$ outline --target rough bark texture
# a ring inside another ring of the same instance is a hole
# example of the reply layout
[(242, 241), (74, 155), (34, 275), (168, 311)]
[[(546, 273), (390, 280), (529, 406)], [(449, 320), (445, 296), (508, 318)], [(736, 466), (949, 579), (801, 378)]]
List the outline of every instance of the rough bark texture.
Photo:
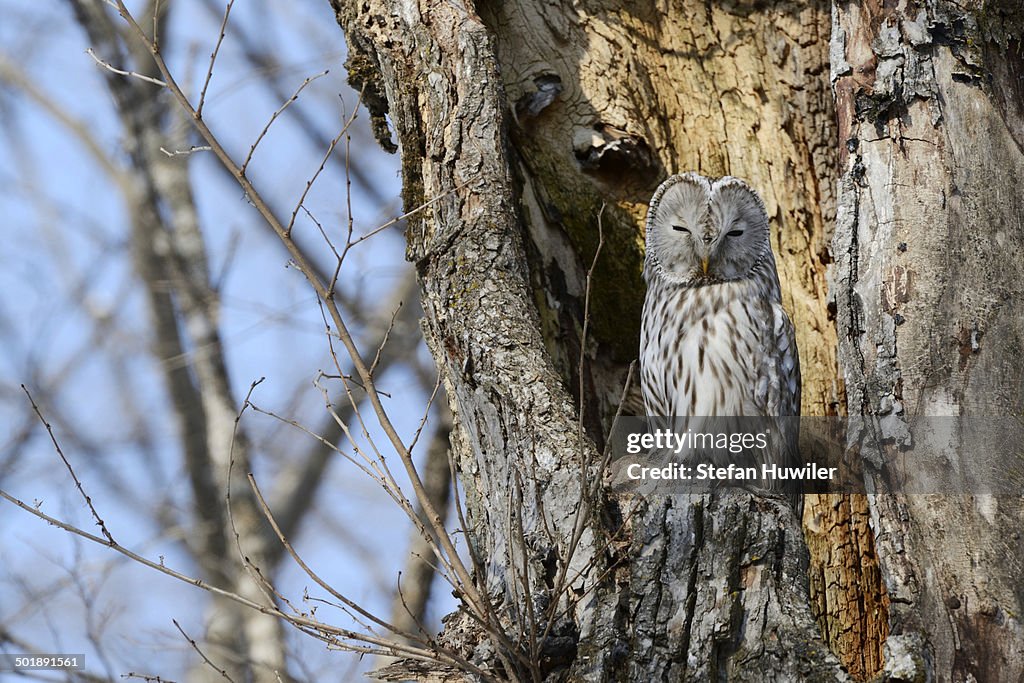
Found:
[[(507, 634), (536, 667), (500, 675), (588, 680), (846, 680), (846, 676), (820, 637), (807, 600), (807, 556), (798, 521), (785, 503), (748, 495), (601, 500), (591, 496), (595, 456), (629, 361), (636, 357), (643, 213), (652, 188), (666, 173), (688, 169), (747, 177), (763, 193), (776, 233), (787, 299), (800, 328), (809, 412), (833, 412), (841, 394), (835, 383), (834, 333), (825, 306), (826, 229), (834, 202), (827, 185), (833, 137), (827, 79), (827, 7), (792, 2), (761, 10), (745, 4), (685, 2), (675, 7), (654, 3), (478, 3), (427, 1), (333, 2), (348, 38), (350, 78), (376, 113), (378, 132), (389, 136), (382, 114), (389, 113), (402, 154), (407, 207), (445, 195), (411, 223), (406, 237), (422, 286), (427, 340), (442, 370), (455, 417), (453, 447), (461, 466), (474, 546), (484, 561), (477, 578), (500, 605)], [(597, 217), (604, 202), (604, 246), (593, 284), (593, 340), (581, 343), (585, 276), (598, 242)], [(492, 647), (467, 631), (461, 642), (473, 662), (496, 671)], [(566, 613), (543, 643), (533, 635), (551, 603)], [(581, 383), (587, 439), (578, 435), (577, 411), (573, 393)], [(569, 594), (555, 591), (562, 571), (567, 571)], [(449, 635), (466, 627), (466, 620), (450, 619)], [(582, 383), (577, 373), (579, 354), (588, 355)], [(574, 527), (583, 531), (572, 554)], [(414, 677), (431, 679), (419, 663)]]
[(829, 644), (852, 677), (858, 680), (868, 680), (883, 669), (883, 645), (888, 634), (889, 598), (882, 581), (870, 519), (869, 503), (866, 495), (826, 494), (805, 496), (804, 533), (812, 560), (809, 575), (811, 606)]
[[(594, 217), (605, 201), (605, 258), (598, 263), (592, 288), (596, 344), (585, 378), (589, 433), (599, 440), (601, 431), (592, 421), (613, 412), (621, 380), (621, 361), (634, 358), (644, 286), (640, 279), (641, 225), (652, 190), (666, 174), (695, 169), (708, 176), (730, 174), (745, 178), (765, 196), (786, 304), (796, 324), (803, 376), (804, 415), (833, 415), (845, 408), (836, 360), (836, 329), (829, 313), (826, 277), (835, 204), (834, 194), (838, 149), (829, 73), (830, 10), (827, 2), (738, 3), (589, 1), (568, 8), (559, 3), (480, 2), (481, 14), (494, 36), (513, 121), (510, 127), (530, 244), (534, 286), (550, 353), (574, 390), (578, 383), (579, 323), (585, 271), (598, 240)], [(829, 644), (855, 676), (867, 678), (879, 670), (887, 618), (867, 515), (866, 498), (810, 496), (806, 507), (810, 556), (810, 588), (814, 611)]]
[[(850, 414), (882, 417), (895, 429), (916, 415), (1020, 415), (1024, 369), (1019, 362), (1024, 336), (1019, 314), (1024, 282), (1021, 185), (1024, 180), (1022, 105), (1021, 11), (1018, 2), (878, 2), (838, 3), (832, 39), (833, 75), (843, 147), (843, 169), (834, 246), (837, 261), (832, 283), (838, 315), (841, 365), (846, 378)], [(1024, 679), (1024, 630), (1022, 626), (1022, 499), (981, 495), (902, 495), (870, 496), (872, 518), (885, 585), (892, 603), (891, 630), (885, 645), (885, 672), (901, 681), (1018, 681)], [(887, 472), (868, 469), (869, 483), (886, 493)], [(949, 464), (954, 472), (971, 471), (970, 453)]]
[[(461, 3), (363, 2), (336, 5), (350, 41), (350, 74), (386, 99), (402, 150), (406, 204), (411, 208), (426, 199), (445, 195), (407, 228), (408, 256), (417, 266), (421, 284), (427, 341), (442, 370), (456, 425), (452, 446), (461, 465), (472, 541), (483, 562), (476, 578), (500, 604), (507, 630), (524, 651), (531, 648), (522, 635), (534, 630), (530, 622), (548, 606), (553, 559), (572, 537), (581, 485), (592, 480), (579, 461), (594, 448), (578, 438), (572, 402), (546, 354), (532, 297), (503, 126), (504, 97), (486, 30), (472, 10)], [(576, 556), (581, 585), (605, 568), (593, 552), (593, 534), (587, 533)], [(571, 653), (548, 651), (544, 657), (560, 664), (571, 658)], [(492, 668), (494, 660), (483, 651), (473, 658)]]

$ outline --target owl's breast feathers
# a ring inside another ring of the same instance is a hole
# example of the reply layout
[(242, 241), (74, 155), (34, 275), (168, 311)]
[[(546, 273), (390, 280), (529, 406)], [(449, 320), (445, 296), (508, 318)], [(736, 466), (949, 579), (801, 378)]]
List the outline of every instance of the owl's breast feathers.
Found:
[(799, 367), (793, 325), (780, 303), (778, 281), (773, 268), (741, 280), (693, 287), (656, 276), (649, 277), (641, 335), (641, 384), (648, 415), (743, 416), (774, 416), (799, 415), (800, 385)]

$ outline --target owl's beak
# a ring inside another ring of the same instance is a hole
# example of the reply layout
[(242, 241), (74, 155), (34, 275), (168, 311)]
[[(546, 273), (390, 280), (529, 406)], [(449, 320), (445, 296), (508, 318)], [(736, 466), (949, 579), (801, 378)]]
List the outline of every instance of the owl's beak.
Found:
[(702, 268), (704, 276), (705, 275), (707, 275), (708, 271), (709, 263), (709, 259), (706, 257), (701, 259)]

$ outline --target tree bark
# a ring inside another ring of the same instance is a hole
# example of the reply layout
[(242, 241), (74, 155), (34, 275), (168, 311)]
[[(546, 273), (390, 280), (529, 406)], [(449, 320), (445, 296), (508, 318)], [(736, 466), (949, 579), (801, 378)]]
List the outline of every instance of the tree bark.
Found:
[[(1021, 183), (1024, 179), (1021, 38), (1024, 21), (1017, 2), (849, 2), (837, 3), (832, 38), (832, 73), (837, 101), (842, 171), (834, 248), (837, 260), (832, 285), (838, 316), (840, 361), (846, 381), (850, 414), (883, 418), (893, 425), (909, 424), (916, 415), (1020, 415), (1023, 371), (1018, 361), (1024, 335), (1017, 307), (1024, 289)], [(1024, 675), (1024, 630), (1021, 623), (1022, 498), (985, 495), (909, 495), (887, 488), (890, 471), (868, 469), (868, 480), (882, 495), (871, 496), (871, 513), (886, 590), (891, 599), (890, 632), (885, 644), (885, 672), (898, 680), (976, 681), (1020, 681)], [(971, 454), (948, 464), (953, 472), (970, 472)]]
[[(389, 114), (401, 149), (406, 208), (440, 197), (408, 226), (408, 253), (420, 276), (428, 342), (443, 374), (455, 417), (453, 445), (465, 486), (471, 544), (480, 559), (476, 578), (499, 606), (513, 670), (496, 662), (494, 647), (459, 619), (449, 620), (447, 645), (460, 646), (474, 663), (505, 678), (618, 679), (847, 680), (822, 640), (807, 601), (807, 556), (798, 521), (786, 504), (746, 495), (616, 499), (598, 495), (598, 452), (636, 347), (642, 287), (642, 219), (650, 192), (666, 172), (694, 168), (709, 175), (729, 173), (746, 177), (762, 190), (775, 225), (787, 298), (797, 318), (806, 358), (805, 402), (815, 412), (834, 411), (842, 394), (836, 383), (834, 330), (826, 308), (824, 271), (833, 201), (828, 182), (833, 147), (826, 63), (827, 7), (794, 3), (767, 9), (684, 3), (683, 12), (649, 3), (501, 4), (454, 2), (335, 2), (348, 39), (350, 81), (363, 92), (382, 136), (389, 136), (383, 115)], [(600, 244), (604, 244), (592, 284), (592, 337), (583, 337), (586, 273)], [(452, 672), (426, 673), (417, 663), (415, 676), (442, 680)], [(546, 615), (558, 617), (545, 638)]]
[[(339, 19), (348, 32), (351, 76), (373, 104), (377, 96), (386, 97), (402, 149), (405, 202), (410, 209), (434, 197), (442, 197), (408, 225), (408, 256), (416, 265), (421, 283), (427, 343), (441, 367), (455, 422), (452, 447), (463, 473), (471, 544), (484, 563), (477, 567), (477, 580), (500, 607), (506, 632), (521, 634), (537, 630), (534, 616), (544, 612), (557, 549), (570, 546), (582, 486), (593, 480), (580, 459), (593, 460), (593, 446), (579, 438), (571, 398), (547, 356), (532, 295), (503, 122), (504, 99), (486, 29), (472, 10), (459, 3), (429, 3), (424, 9), (410, 2), (338, 5)], [(584, 576), (573, 583), (591, 582), (604, 568), (589, 529), (573, 562)], [(544, 657), (561, 662), (570, 654), (551, 649)], [(474, 659), (489, 667), (497, 666), (482, 650)], [(540, 661), (536, 648), (525, 659)], [(505, 675), (526, 677), (519, 669)]]
[[(635, 358), (638, 319), (643, 295), (638, 246), (647, 200), (665, 174), (693, 170), (712, 176), (729, 174), (745, 178), (763, 194), (770, 217), (786, 307), (795, 321), (803, 376), (804, 415), (836, 415), (846, 408), (836, 361), (836, 329), (828, 308), (826, 274), (835, 208), (837, 149), (833, 100), (828, 79), (830, 15), (828, 2), (730, 3), (627, 3), (606, 1), (578, 3), (571, 9), (544, 3), (477, 3), (493, 35), (514, 121), (510, 128), (526, 221), (534, 251), (530, 254), (538, 304), (552, 357), (572, 388), (577, 386), (578, 333), (584, 273), (594, 250), (593, 216), (603, 201), (619, 209), (607, 250), (615, 256), (600, 262), (594, 278), (596, 347), (589, 367), (588, 392), (606, 400), (589, 414), (610, 413), (607, 397), (616, 397), (621, 359)], [(811, 604), (829, 645), (853, 675), (866, 679), (879, 670), (887, 613), (863, 497), (809, 496), (806, 507)]]

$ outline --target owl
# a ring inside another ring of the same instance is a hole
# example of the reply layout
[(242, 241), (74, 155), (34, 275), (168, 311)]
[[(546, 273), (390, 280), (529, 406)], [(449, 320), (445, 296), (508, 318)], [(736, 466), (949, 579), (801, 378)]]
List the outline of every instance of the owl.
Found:
[[(668, 178), (652, 196), (647, 219), (644, 275), (648, 288), (643, 310), (640, 355), (642, 396), (648, 416), (763, 417), (780, 424), (779, 417), (800, 415), (801, 379), (793, 324), (782, 306), (776, 265), (769, 238), (769, 221), (762, 200), (744, 181), (730, 176), (713, 180), (692, 172)], [(792, 425), (776, 424), (792, 440)]]

